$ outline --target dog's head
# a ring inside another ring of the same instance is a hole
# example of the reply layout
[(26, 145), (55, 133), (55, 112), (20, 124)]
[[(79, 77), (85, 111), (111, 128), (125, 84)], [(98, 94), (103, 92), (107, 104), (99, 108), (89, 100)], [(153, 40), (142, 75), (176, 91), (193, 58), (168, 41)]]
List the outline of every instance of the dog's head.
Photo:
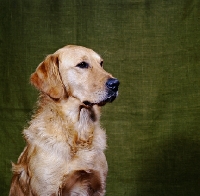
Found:
[(108, 102), (112, 102), (118, 95), (118, 91), (119, 81), (110, 74), (103, 69), (103, 60), (97, 53), (90, 49), (80, 46), (74, 46), (70, 45), (60, 49), (53, 54), (46, 57), (46, 59), (41, 63), (39, 65), (36, 70), (31, 76), (31, 83), (38, 89), (49, 96), (54, 99), (61, 99), (67, 96), (71, 96), (80, 100), (84, 104), (90, 106), (97, 104), (101, 106)]

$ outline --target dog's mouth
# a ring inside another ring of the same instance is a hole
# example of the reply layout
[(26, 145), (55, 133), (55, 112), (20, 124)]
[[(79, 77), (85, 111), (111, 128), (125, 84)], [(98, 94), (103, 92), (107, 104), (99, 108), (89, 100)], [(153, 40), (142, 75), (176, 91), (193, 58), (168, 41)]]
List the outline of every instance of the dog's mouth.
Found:
[(118, 94), (118, 92), (112, 92), (112, 93), (107, 95), (106, 99), (102, 100), (104, 101), (97, 102), (93, 102), (95, 103), (88, 101), (83, 101), (83, 104), (89, 107), (91, 107), (95, 105), (102, 106), (103, 106), (107, 103), (110, 103), (114, 101)]

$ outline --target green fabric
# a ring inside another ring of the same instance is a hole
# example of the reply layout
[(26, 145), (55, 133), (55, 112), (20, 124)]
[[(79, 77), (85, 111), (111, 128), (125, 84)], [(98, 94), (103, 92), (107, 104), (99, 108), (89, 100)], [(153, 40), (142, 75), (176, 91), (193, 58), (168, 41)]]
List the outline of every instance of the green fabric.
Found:
[(52, 53), (59, 48), (68, 44), (82, 45), (94, 49), (104, 58), (104, 68), (120, 80), (119, 96), (112, 104), (108, 104), (103, 108), (102, 117), (102, 126), (106, 128), (108, 139), (108, 147), (106, 153), (109, 166), (109, 171), (107, 181), (107, 196), (193, 196), (200, 195), (200, 76), (200, 0), (194, 0), (110, 0), (36, 0), (32, 1), (24, 0), (0, 0), (0, 7), (0, 115), (0, 196), (8, 195), (11, 177), (11, 161), (16, 162), (19, 155), (25, 144), (21, 134), (22, 130), (30, 119), (31, 113), (37, 99), (37, 92), (29, 83), (29, 76), (46, 55)]

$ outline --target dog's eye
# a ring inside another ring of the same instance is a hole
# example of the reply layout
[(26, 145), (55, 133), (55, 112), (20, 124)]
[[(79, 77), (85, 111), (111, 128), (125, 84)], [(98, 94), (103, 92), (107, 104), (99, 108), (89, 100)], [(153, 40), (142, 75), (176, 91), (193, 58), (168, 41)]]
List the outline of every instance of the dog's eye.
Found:
[(101, 67), (103, 67), (103, 61), (100, 62)]
[(80, 63), (76, 65), (78, 67), (84, 69), (84, 68), (88, 68), (89, 66), (89, 64), (83, 61), (83, 62)]

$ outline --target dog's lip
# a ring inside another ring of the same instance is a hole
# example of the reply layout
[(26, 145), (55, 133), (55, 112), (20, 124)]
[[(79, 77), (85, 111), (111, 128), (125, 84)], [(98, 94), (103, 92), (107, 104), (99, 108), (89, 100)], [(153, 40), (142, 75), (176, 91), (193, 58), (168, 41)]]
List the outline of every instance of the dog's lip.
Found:
[(102, 101), (98, 103), (92, 103), (88, 101), (84, 101), (83, 103), (86, 107), (90, 107), (88, 108), (95, 106), (93, 105), (104, 106), (107, 102), (106, 101)]
[(96, 104), (94, 103), (92, 103), (88, 101), (83, 101), (83, 104), (87, 106), (91, 107)]
[(103, 106), (107, 103), (110, 103), (114, 101), (118, 94), (118, 92), (114, 92), (116, 93), (113, 93), (110, 95), (105, 99), (103, 101), (97, 102), (91, 103), (93, 102), (87, 101), (83, 101), (83, 104), (87, 106), (87, 107), (91, 107), (95, 105), (102, 106)]

